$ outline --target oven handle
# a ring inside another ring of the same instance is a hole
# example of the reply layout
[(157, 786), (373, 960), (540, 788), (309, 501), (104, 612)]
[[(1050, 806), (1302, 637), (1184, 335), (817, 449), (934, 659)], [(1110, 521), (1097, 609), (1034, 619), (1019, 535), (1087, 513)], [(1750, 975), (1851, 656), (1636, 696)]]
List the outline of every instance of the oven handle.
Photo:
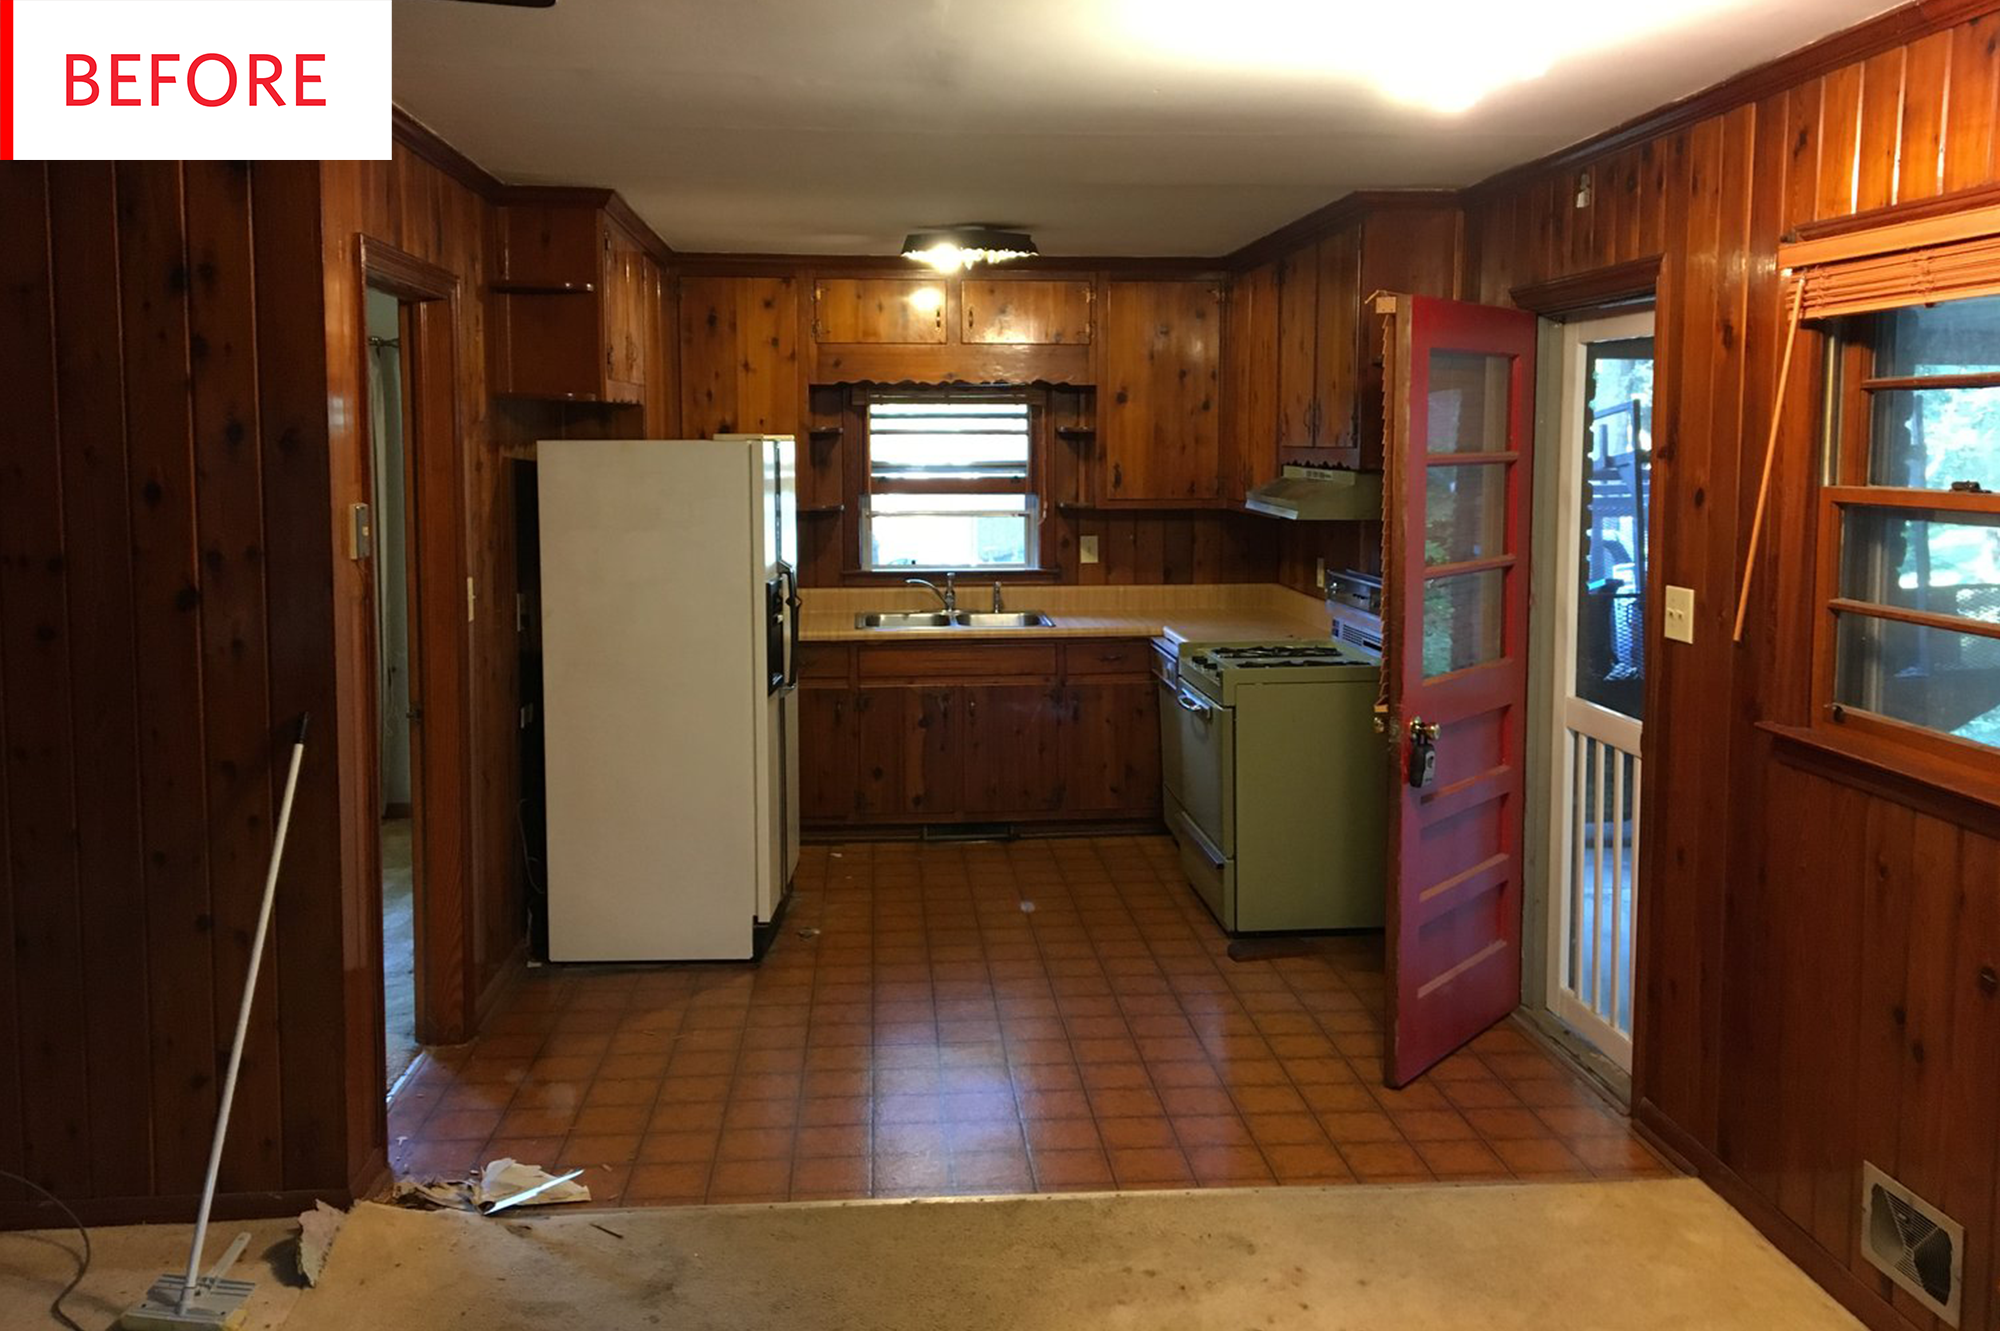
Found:
[(1178, 692), (1177, 703), (1183, 710), (1195, 715), (1205, 721), (1211, 719), (1213, 710), (1212, 706), (1194, 697), (1184, 685)]

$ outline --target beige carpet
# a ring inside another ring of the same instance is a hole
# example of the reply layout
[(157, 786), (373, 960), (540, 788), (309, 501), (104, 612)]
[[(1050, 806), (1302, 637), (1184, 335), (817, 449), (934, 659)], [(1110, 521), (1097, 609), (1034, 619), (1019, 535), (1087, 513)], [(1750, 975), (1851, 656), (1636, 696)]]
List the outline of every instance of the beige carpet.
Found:
[[(1565, 1185), (1361, 1187), (574, 1212), (505, 1219), (360, 1206), (340, 1235), (320, 1289), (294, 1292), (263, 1270), (253, 1327), (316, 1331), (356, 1328), (615, 1328), (986, 1331), (990, 1329), (1311, 1327), (1319, 1331), (1510, 1331), (1559, 1327), (1632, 1331), (1858, 1327), (1699, 1182), (1663, 1180)], [(172, 1255), (173, 1228), (108, 1231), (80, 1310), (85, 1325), (104, 1325)], [(0, 1327), (42, 1327), (48, 1282), (68, 1278), (61, 1249), (35, 1236), (0, 1235)], [(259, 1225), (257, 1251), (282, 1228)]]

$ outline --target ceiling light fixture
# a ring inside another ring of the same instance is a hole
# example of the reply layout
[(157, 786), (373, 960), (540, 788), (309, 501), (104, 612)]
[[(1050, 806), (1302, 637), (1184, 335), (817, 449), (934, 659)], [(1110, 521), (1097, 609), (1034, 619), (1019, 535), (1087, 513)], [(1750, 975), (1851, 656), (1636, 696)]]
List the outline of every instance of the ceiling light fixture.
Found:
[(948, 274), (968, 268), (977, 263), (996, 263), (1036, 256), (1039, 252), (1031, 235), (1025, 232), (978, 224), (962, 224), (956, 226), (918, 230), (906, 236), (902, 252), (904, 257), (923, 263), (941, 273)]

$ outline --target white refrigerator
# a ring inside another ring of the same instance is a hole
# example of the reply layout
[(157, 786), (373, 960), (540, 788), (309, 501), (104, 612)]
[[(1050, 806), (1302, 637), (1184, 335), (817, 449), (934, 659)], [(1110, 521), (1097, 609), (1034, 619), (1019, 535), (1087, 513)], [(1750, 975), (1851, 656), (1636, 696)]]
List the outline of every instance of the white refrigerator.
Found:
[(551, 961), (745, 960), (783, 904), (799, 854), (796, 670), (798, 603), (794, 442), (790, 437), (727, 436), (695, 441), (557, 440), (537, 444), (548, 824), (547, 885)]

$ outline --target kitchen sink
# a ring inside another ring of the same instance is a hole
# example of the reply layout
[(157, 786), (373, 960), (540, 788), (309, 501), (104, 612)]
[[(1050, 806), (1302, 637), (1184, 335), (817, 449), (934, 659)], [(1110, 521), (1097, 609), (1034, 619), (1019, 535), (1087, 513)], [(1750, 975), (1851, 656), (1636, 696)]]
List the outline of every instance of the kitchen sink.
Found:
[(1047, 616), (1037, 611), (1013, 612), (989, 612), (956, 611), (952, 612), (901, 612), (869, 613), (857, 615), (856, 628), (893, 630), (897, 629), (958, 627), (984, 629), (1033, 628), (1050, 626), (1051, 622)]
[(1048, 627), (1051, 623), (1047, 616), (1037, 611), (1015, 612), (981, 612), (959, 611), (954, 616), (954, 623), (964, 627), (988, 629), (997, 628), (1025, 628)]
[(955, 616), (940, 612), (911, 612), (907, 613), (869, 613), (856, 616), (856, 628), (904, 629), (909, 628), (939, 628), (953, 626)]

